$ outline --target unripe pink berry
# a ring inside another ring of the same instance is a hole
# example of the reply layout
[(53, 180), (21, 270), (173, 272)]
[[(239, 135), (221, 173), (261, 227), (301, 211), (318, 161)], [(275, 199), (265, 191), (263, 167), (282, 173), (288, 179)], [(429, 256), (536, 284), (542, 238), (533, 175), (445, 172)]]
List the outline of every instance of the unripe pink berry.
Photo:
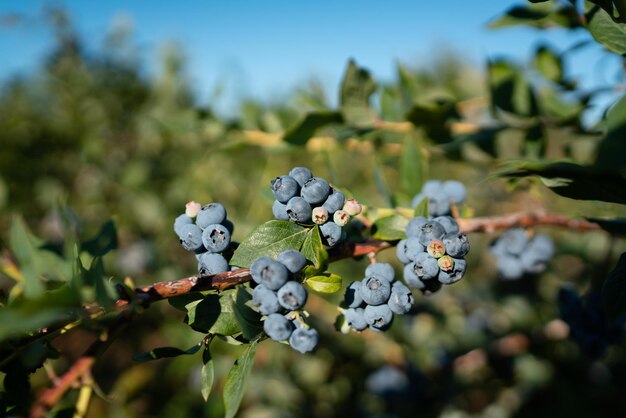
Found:
[(439, 266), (441, 270), (448, 271), (448, 272), (453, 270), (454, 268), (454, 259), (451, 257), (447, 255), (444, 256), (438, 259), (438, 266)]
[(445, 248), (444, 243), (440, 240), (432, 240), (428, 245), (427, 247), (427, 251), (430, 256), (434, 258), (440, 258), (445, 255)]
[(362, 208), (361, 207), (360, 203), (355, 199), (347, 199), (344, 204), (343, 209), (347, 214), (351, 216), (355, 216), (361, 213)]
[(313, 208), (312, 213), (312, 219), (315, 224), (321, 225), (327, 222), (329, 217), (329, 214), (327, 209), (321, 206)]
[(202, 206), (200, 203), (194, 201), (190, 201), (186, 203), (186, 207), (185, 214), (190, 217), (192, 218), (196, 217), (200, 210), (201, 210)]
[(338, 225), (341, 227), (345, 226), (349, 221), (350, 220), (350, 216), (346, 211), (342, 210), (339, 210), (334, 213), (333, 217), (333, 221)]

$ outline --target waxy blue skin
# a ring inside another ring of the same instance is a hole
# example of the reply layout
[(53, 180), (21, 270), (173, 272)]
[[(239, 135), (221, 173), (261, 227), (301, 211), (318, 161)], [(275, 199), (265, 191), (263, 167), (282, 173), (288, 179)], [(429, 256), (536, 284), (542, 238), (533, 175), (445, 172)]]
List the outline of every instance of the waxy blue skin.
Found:
[(263, 256), (255, 260), (250, 267), (250, 273), (254, 281), (260, 284), (264, 284), (268, 288), (272, 290), (277, 290), (285, 284), (289, 277), (289, 273), (287, 269), (284, 265), (265, 256)]
[(395, 273), (392, 265), (388, 263), (371, 263), (365, 270), (365, 276), (368, 277), (372, 276), (392, 282), (394, 281)]
[(293, 197), (297, 196), (300, 191), (300, 186), (297, 181), (293, 177), (287, 176), (280, 176), (271, 181), (271, 188), (273, 192), (274, 196), (276, 200), (282, 203), (286, 203)]
[(275, 219), (287, 221), (290, 220), (289, 216), (287, 213), (287, 205), (282, 203), (277, 200), (275, 200), (272, 206), (272, 212)]
[(175, 219), (174, 224), (174, 229), (175, 233), (179, 236), (180, 239), (181, 233), (181, 229), (184, 225), (193, 223), (193, 219), (185, 214), (181, 214)]
[(210, 275), (217, 274), (229, 271), (229, 266), (227, 261), (221, 254), (207, 252), (198, 257), (198, 270), (201, 275)]
[(342, 229), (338, 225), (333, 222), (327, 222), (319, 227), (322, 235), (328, 244), (328, 246), (332, 247), (336, 245), (341, 239), (342, 233)]
[(311, 218), (312, 210), (311, 206), (304, 198), (300, 197), (294, 197), (289, 200), (286, 207), (286, 211), (290, 221), (301, 223), (305, 223), (310, 222)]
[(188, 251), (196, 251), (202, 247), (202, 231), (197, 225), (191, 224), (184, 224), (180, 229), (181, 233), (179, 237), (180, 238), (180, 242), (183, 248)]
[(321, 203), (325, 201), (328, 196), (330, 192), (330, 186), (326, 180), (322, 178), (318, 177), (312, 177), (304, 183), (301, 189), (300, 194), (306, 201), (312, 205)]
[(289, 339), (294, 331), (294, 326), (290, 320), (286, 319), (283, 315), (276, 313), (268, 315), (263, 324), (264, 331), (272, 340), (277, 341), (285, 341)]
[(293, 281), (288, 281), (277, 291), (277, 295), (279, 304), (286, 309), (291, 310), (295, 310), (299, 309), (305, 305), (308, 295), (306, 290), (300, 283)]
[(405, 314), (409, 312), (414, 302), (414, 299), (409, 288), (399, 281), (395, 281), (392, 286), (391, 294), (387, 303), (392, 312), (401, 315)]
[(342, 209), (345, 202), (345, 197), (343, 193), (337, 190), (333, 189), (327, 198), (322, 205), (330, 214)]
[(196, 217), (196, 223), (199, 227), (205, 229), (208, 225), (215, 224), (220, 224), (227, 218), (227, 213), (223, 205), (219, 203), (210, 203), (202, 207), (200, 211)]
[(367, 322), (371, 329), (379, 331), (384, 331), (390, 326), (393, 319), (393, 314), (391, 310), (387, 304), (373, 306), (375, 305), (367, 305), (364, 310), (364, 316)]
[(354, 281), (346, 288), (344, 296), (344, 301), (349, 308), (356, 308), (360, 306), (363, 302), (360, 290), (361, 288), (361, 281)]
[(357, 331), (361, 331), (368, 327), (368, 323), (365, 319), (364, 312), (364, 308), (349, 308), (344, 313), (344, 317), (347, 324), (353, 329)]
[(306, 329), (300, 328), (296, 328), (291, 335), (289, 339), (289, 343), (293, 349), (302, 353), (313, 351), (317, 345), (319, 341), (319, 335), (317, 331), (313, 328)]
[(390, 282), (384, 279), (380, 279), (374, 276), (370, 276), (362, 279), (360, 293), (363, 301), (369, 305), (380, 305), (386, 303), (389, 298), (391, 291), (391, 286)]
[(259, 311), (262, 315), (269, 315), (273, 313), (277, 313), (281, 308), (276, 293), (263, 285), (259, 285), (254, 288), (252, 300), (254, 304), (258, 307)]
[(226, 227), (220, 224), (212, 224), (207, 226), (203, 232), (202, 237), (202, 241), (204, 246), (208, 251), (216, 253), (224, 251), (229, 246), (230, 242), (230, 233)]
[(307, 261), (304, 255), (298, 251), (293, 249), (289, 249), (282, 252), (276, 257), (276, 261), (282, 263), (290, 272), (294, 274), (300, 272), (305, 266)]
[(308, 168), (304, 167), (295, 167), (290, 170), (289, 175), (290, 176), (294, 178), (298, 183), (300, 187), (302, 187), (306, 181), (313, 177), (312, 173)]

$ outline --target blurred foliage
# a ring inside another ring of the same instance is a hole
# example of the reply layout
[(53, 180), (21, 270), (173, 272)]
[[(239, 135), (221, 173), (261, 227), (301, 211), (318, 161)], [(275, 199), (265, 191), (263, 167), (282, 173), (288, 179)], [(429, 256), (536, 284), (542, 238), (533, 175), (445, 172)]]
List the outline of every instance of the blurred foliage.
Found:
[[(111, 307), (118, 290), (191, 275), (197, 261), (179, 247), (171, 225), (188, 200), (224, 203), (235, 226), (235, 239), (241, 241), (271, 217), (270, 179), (296, 165), (308, 166), (369, 206), (372, 214), (379, 208), (375, 236), (393, 241), (403, 229), (390, 206), (407, 207), (426, 178), (456, 178), (469, 185), (469, 205), (461, 209), (463, 217), (546, 209), (574, 216), (601, 218), (608, 225), (622, 225), (624, 214), (624, 98), (594, 127), (585, 126), (581, 118), (598, 91), (581, 91), (566, 67), (569, 52), (542, 43), (526, 64), (501, 57), (490, 59), (484, 72), (470, 67), (453, 53), (440, 55), (418, 69), (398, 63), (396, 79), (382, 84), (351, 59), (341, 83), (339, 108), (330, 107), (324, 91), (316, 84), (300, 89), (285, 103), (274, 105), (244, 101), (235, 117), (225, 119), (197, 101), (179, 47), (166, 48), (155, 77), (147, 77), (130, 32), (112, 30), (101, 49), (90, 50), (62, 10), (50, 10), (49, 17), (57, 44), (35, 74), (17, 76), (3, 85), (0, 92), (0, 331), (0, 412), (16, 416), (25, 415), (35, 396), (58, 373), (63, 373), (114, 320), (102, 310), (84, 311), (85, 306)], [(612, 319), (623, 313), (624, 261), (609, 275), (626, 245), (622, 238), (604, 233), (547, 229), (560, 245), (547, 273), (517, 282), (500, 282), (486, 247), (495, 234), (473, 235), (468, 277), (460, 283), (430, 297), (416, 296), (416, 307), (387, 333), (339, 334), (332, 327), (341, 294), (311, 294), (307, 309), (322, 338), (316, 354), (303, 356), (280, 344), (264, 342), (235, 347), (258, 336), (245, 288), (156, 304), (138, 316), (96, 363), (93, 373), (95, 385), (88, 416), (233, 416), (241, 402), (240, 417), (423, 416), (461, 417), (472, 416), (618, 416), (626, 407), (626, 352), (618, 322), (608, 323), (597, 295), (608, 275), (605, 301)], [(523, 24), (541, 28), (582, 28), (611, 52), (623, 55), (623, 2), (584, 1), (584, 9), (566, 0), (516, 6), (489, 24), (494, 28)], [(321, 289), (360, 278), (368, 260), (343, 260), (328, 267), (334, 275), (311, 276), (311, 283)], [(73, 390), (51, 411), (56, 417), (73, 413), (80, 391)], [(326, 263), (313, 232), (305, 232), (312, 256)], [(377, 256), (400, 269), (392, 249)], [(544, 185), (564, 196), (591, 201), (563, 199), (546, 191)], [(256, 255), (239, 253), (242, 266)], [(229, 317), (217, 315), (228, 306)], [(492, 176), (499, 170), (508, 178)]]

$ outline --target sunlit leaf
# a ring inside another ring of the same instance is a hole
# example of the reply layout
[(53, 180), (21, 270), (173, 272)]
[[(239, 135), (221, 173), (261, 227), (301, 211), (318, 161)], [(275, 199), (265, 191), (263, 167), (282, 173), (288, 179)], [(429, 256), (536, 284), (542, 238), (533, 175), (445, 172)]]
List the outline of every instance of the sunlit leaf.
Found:
[(257, 347), (257, 342), (252, 342), (235, 362), (226, 379), (223, 393), (226, 418), (233, 418), (236, 414), (239, 408), (244, 393), (247, 380), (251, 372)]

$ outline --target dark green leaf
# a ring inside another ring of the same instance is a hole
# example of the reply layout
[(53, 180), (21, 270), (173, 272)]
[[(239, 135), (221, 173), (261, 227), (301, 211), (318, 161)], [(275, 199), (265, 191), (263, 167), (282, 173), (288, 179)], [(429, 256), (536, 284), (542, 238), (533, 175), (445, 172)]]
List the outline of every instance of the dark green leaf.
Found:
[(407, 195), (412, 197), (421, 191), (423, 185), (426, 169), (426, 163), (421, 150), (421, 145), (419, 139), (413, 134), (407, 134), (404, 139), (403, 150), (400, 161), (400, 172), (402, 189)]
[(605, 170), (599, 167), (585, 166), (564, 162), (548, 164), (524, 162), (518, 164), (517, 168), (500, 173), (505, 177), (515, 177), (540, 176), (543, 183), (557, 193), (566, 197), (582, 200), (596, 200), (626, 204), (626, 174), (611, 170)]
[(346, 123), (353, 127), (362, 129), (367, 128), (373, 128), (377, 119), (376, 114), (369, 104), (370, 96), (376, 91), (376, 84), (368, 71), (357, 66), (354, 60), (350, 60), (341, 84), (340, 97), (340, 103), (342, 116)]
[(300, 252), (305, 256), (307, 260), (311, 261), (316, 269), (322, 268), (325, 264), (328, 258), (327, 252), (322, 243), (321, 236), (320, 237), (319, 227), (316, 225), (309, 230), (303, 243)]
[(207, 401), (212, 389), (214, 381), (214, 365), (210, 351), (209, 347), (206, 346), (202, 356), (203, 364), (201, 374), (202, 377), (201, 382), (201, 393), (205, 402)]
[(167, 299), (168, 303), (175, 308), (182, 311), (187, 311), (186, 305), (187, 305), (195, 301), (198, 301), (204, 298), (204, 295), (200, 293), (189, 293), (170, 298)]
[(460, 119), (460, 115), (456, 109), (456, 104), (448, 100), (438, 100), (427, 105), (418, 104), (414, 104), (411, 108), (406, 117), (408, 121), (412, 122), (416, 126), (421, 127), (429, 138), (438, 143), (446, 143), (453, 140), (449, 125), (450, 122)]
[(310, 288), (318, 292), (323, 293), (335, 293), (341, 289), (342, 280), (340, 276), (336, 274), (330, 273), (326, 273), (328, 274), (319, 275), (307, 278), (306, 283)]
[(241, 330), (233, 312), (233, 290), (225, 292), (221, 295), (212, 294), (206, 295), (203, 299), (192, 302), (185, 306), (188, 312), (187, 319), (188, 324), (195, 330), (204, 333), (208, 333), (229, 336), (239, 333)]
[(248, 340), (253, 340), (259, 337), (263, 331), (263, 327), (261, 323), (261, 315), (249, 306), (249, 302), (252, 298), (251, 294), (247, 291), (247, 287), (243, 286), (238, 286), (236, 292), (236, 298), (233, 302), (233, 312), (241, 330), (244, 338)]
[(257, 347), (257, 343), (253, 341), (246, 349), (239, 359), (236, 360), (227, 377), (224, 386), (223, 394), (224, 398), (225, 414), (225, 418), (233, 418), (236, 414), (239, 408), (245, 388), (247, 379), (251, 372)]
[(626, 169), (626, 95), (624, 95), (615, 106), (611, 108), (607, 115), (606, 121), (607, 133), (599, 145), (595, 165), (600, 168), (621, 170)]
[(275, 257), (280, 253), (288, 249), (300, 249), (308, 233), (308, 229), (288, 221), (280, 221), (274, 220), (269, 221), (258, 227), (239, 245), (232, 258), (230, 264), (241, 267), (249, 267), (254, 260), (261, 256)]
[(163, 358), (169, 358), (176, 357), (182, 355), (191, 355), (197, 353), (204, 344), (201, 342), (185, 350), (174, 347), (163, 347), (157, 348), (151, 351), (139, 354), (133, 355), (133, 360), (137, 362), (141, 362), (155, 360)]
[(82, 250), (86, 251), (94, 257), (102, 256), (114, 249), (117, 248), (117, 234), (115, 224), (111, 219), (103, 225), (97, 235), (93, 238), (83, 243)]
[(622, 314), (626, 312), (626, 253), (623, 253), (620, 258), (614, 270), (608, 276), (603, 286), (602, 291), (603, 305), (609, 319), (613, 320)]
[(538, 105), (533, 91), (528, 81), (521, 71), (511, 63), (505, 60), (496, 60), (488, 63), (488, 72), (493, 114), (497, 116), (497, 110), (502, 110), (523, 117), (532, 117), (538, 115)]
[(290, 128), (284, 135), (283, 140), (288, 143), (296, 145), (304, 145), (314, 135), (316, 130), (331, 123), (340, 123), (343, 121), (341, 113), (328, 111), (324, 112), (320, 111), (306, 114), (303, 119)]
[[(622, 56), (626, 56), (626, 24), (617, 22), (603, 9), (589, 1), (585, 0), (585, 7), (586, 27), (597, 42), (601, 44), (609, 50)], [(623, 15), (620, 17), (626, 21), (626, 16)]]
[(430, 217), (429, 216), (429, 201), (428, 197), (425, 196), (418, 204), (415, 208), (414, 211), (414, 215), (415, 217), (422, 216), (426, 218)]
[(372, 229), (373, 237), (377, 239), (389, 241), (394, 240), (398, 240), (406, 238), (406, 227), (409, 221), (406, 217), (399, 215), (391, 215), (379, 219), (374, 222)]
[(573, 6), (567, 5), (557, 8), (548, 5), (548, 8), (541, 4), (541, 7), (533, 6), (515, 6), (510, 9), (503, 15), (488, 24), (489, 28), (493, 29), (521, 25), (539, 28), (546, 28), (558, 26), (568, 28), (576, 28), (581, 26), (580, 20), (577, 11)]
[(114, 286), (108, 279), (104, 271), (104, 265), (101, 257), (95, 257), (92, 262), (88, 270), (83, 269), (83, 283), (94, 288), (95, 294), (95, 299), (102, 307), (109, 308), (114, 305), (117, 298), (117, 293)]
[(34, 299), (40, 297), (44, 290), (44, 286), (41, 276), (43, 266), (38, 266), (37, 248), (41, 245), (41, 241), (31, 234), (22, 218), (17, 216), (12, 219), (9, 235), (11, 249), (16, 259), (23, 274), (24, 279), (22, 284), (25, 298)]
[(541, 74), (545, 78), (555, 83), (561, 83), (563, 80), (563, 69), (561, 60), (556, 53), (544, 45), (537, 47), (533, 61), (533, 65)]
[(593, 218), (586, 218), (590, 221), (598, 224), (602, 228), (612, 234), (619, 235), (626, 235), (626, 218), (607, 219)]

